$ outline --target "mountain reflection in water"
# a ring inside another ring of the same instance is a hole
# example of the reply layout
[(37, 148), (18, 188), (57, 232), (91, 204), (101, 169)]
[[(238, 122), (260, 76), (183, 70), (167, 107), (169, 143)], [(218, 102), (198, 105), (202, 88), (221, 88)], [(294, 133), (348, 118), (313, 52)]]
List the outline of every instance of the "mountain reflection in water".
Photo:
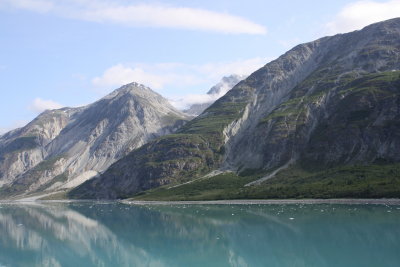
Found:
[(133, 206), (117, 203), (74, 202), (68, 203), (0, 204), (0, 266), (400, 266), (400, 260), (400, 208), (396, 206), (372, 205), (232, 205), (193, 205)]

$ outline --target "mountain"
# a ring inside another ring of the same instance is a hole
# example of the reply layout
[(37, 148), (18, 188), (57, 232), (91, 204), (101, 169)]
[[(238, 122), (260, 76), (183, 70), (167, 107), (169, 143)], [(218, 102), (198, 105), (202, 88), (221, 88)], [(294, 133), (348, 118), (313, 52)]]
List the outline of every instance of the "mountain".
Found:
[(0, 197), (18, 194), (38, 192), (72, 188), (101, 172), (105, 171), (112, 163), (126, 155), (132, 150), (159, 136), (172, 133), (186, 122), (187, 116), (173, 108), (166, 99), (145, 86), (135, 83), (131, 83), (116, 90), (93, 104), (78, 108), (66, 108), (45, 111), (24, 127), (10, 132), (0, 137), (0, 182), (2, 186), (0, 193)]
[(183, 111), (185, 113), (192, 116), (197, 116), (201, 114), (204, 110), (210, 106), (218, 99), (224, 95), (238, 83), (242, 80), (246, 78), (248, 76), (242, 75), (238, 75), (234, 74), (232, 75), (223, 77), (219, 83), (218, 83), (214, 86), (207, 92), (207, 97), (208, 95), (210, 100), (203, 103), (192, 104), (189, 108)]
[(102, 175), (86, 182), (69, 193), (71, 198), (123, 198), (135, 196), (145, 199), (191, 199), (287, 197), (366, 197), (399, 196), (400, 124), (400, 18), (369, 25), (359, 31), (322, 38), (312, 42), (299, 45), (255, 72), (238, 84), (199, 116), (182, 127), (177, 133), (156, 139), (134, 151), (115, 163)]

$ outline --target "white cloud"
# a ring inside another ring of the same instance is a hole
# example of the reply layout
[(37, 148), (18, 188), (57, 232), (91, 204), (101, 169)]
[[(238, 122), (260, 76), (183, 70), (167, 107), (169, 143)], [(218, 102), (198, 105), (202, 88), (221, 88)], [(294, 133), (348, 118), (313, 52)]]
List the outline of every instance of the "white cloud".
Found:
[(35, 112), (42, 112), (46, 110), (58, 109), (63, 107), (62, 105), (52, 100), (44, 100), (40, 98), (35, 98), (29, 107), (29, 109)]
[(183, 110), (190, 107), (191, 105), (196, 104), (203, 104), (212, 102), (216, 101), (219, 97), (216, 96), (218, 95), (200, 94), (190, 94), (179, 98), (169, 99), (170, 103), (176, 108), (180, 110)]
[(4, 2), (0, 6), (11, 7), (44, 13), (49, 13), (58, 15), (63, 17), (103, 23), (115, 23), (129, 26), (144, 27), (177, 28), (181, 29), (211, 31), (233, 34), (265, 34), (267, 31), (265, 27), (241, 17), (224, 13), (212, 11), (204, 9), (183, 7), (175, 7), (159, 4), (125, 4), (121, 1), (101, 0), (15, 0), (1, 0)]
[[(151, 88), (161, 92), (164, 96), (168, 97), (174, 106), (181, 109), (185, 108), (195, 103), (205, 103), (216, 100), (223, 95), (226, 91), (222, 90), (222, 95), (209, 95), (205, 93), (209, 88), (219, 82), (222, 77), (234, 74), (247, 76), (267, 63), (272, 59), (258, 57), (249, 59), (232, 61), (233, 62), (214, 62), (203, 64), (187, 64), (174, 62), (158, 63), (153, 64), (135, 63), (117, 64), (105, 70), (102, 75), (92, 79), (92, 83), (98, 93), (105, 94), (118, 87), (133, 82), (141, 83)], [(205, 94), (197, 94), (193, 93), (193, 87), (201, 87)]]
[[(179, 65), (172, 65), (168, 68), (165, 66), (156, 64), (154, 65), (147, 65), (139, 64), (136, 66), (130, 67), (130, 65), (118, 64), (109, 68), (99, 77), (93, 78), (92, 82), (94, 86), (101, 89), (103, 88), (108, 90), (111, 88), (123, 85), (128, 83), (135, 82), (141, 83), (154, 89), (160, 89), (169, 84), (180, 83), (180, 85), (195, 83), (196, 78), (190, 75), (180, 74), (173, 73), (173, 69)], [(144, 66), (146, 70), (141, 67), (139, 66)], [(160, 69), (165, 71), (160, 71)]]
[(203, 83), (219, 81), (223, 76), (234, 74), (243, 75), (248, 75), (267, 63), (269, 59), (261, 58), (255, 58), (230, 62), (218, 62), (202, 64), (186, 64), (173, 62), (149, 64), (138, 63), (128, 64), (117, 64), (105, 70), (102, 75), (92, 79), (92, 84), (103, 92), (122, 85), (133, 82), (138, 82), (157, 90), (161, 90), (168, 86), (170, 87), (181, 88)]
[(157, 27), (177, 28), (214, 31), (228, 33), (266, 34), (266, 30), (263, 26), (259, 25), (240, 17), (227, 14), (210, 11), (203, 9), (199, 9), (180, 7), (171, 7), (144, 4), (132, 6), (122, 6), (108, 7), (88, 10), (82, 14), (82, 18), (89, 20), (101, 22), (113, 22), (130, 25), (150, 26)]
[(159, 75), (146, 72), (141, 68), (137, 67), (132, 67), (126, 66), (122, 64), (117, 65), (113, 66), (106, 70), (101, 77), (95, 77), (92, 81), (93, 84), (98, 87), (108, 87), (119, 86), (130, 83), (135, 81), (136, 82), (144, 84), (154, 89), (160, 89), (167, 83), (171, 80), (171, 77), (168, 77), (168, 75)]
[[(190, 94), (182, 96), (182, 97), (170, 99), (171, 104), (175, 107), (182, 110), (190, 107), (191, 105), (196, 104), (203, 104), (213, 102), (215, 101), (224, 95), (231, 89), (232, 85), (230, 85), (221, 81), (219, 84), (219, 92), (215, 93), (205, 94)], [(243, 76), (242, 79), (243, 79), (248, 76)]]
[(200, 65), (194, 66), (195, 69), (198, 69), (198, 71), (209, 77), (220, 79), (223, 76), (234, 74), (243, 75), (248, 75), (260, 68), (270, 61), (272, 60), (268, 58), (257, 57), (249, 59), (242, 60), (238, 60), (230, 62), (221, 62), (211, 63)]
[[(202, 104), (215, 102), (218, 99), (226, 94), (235, 84), (233, 81), (223, 79), (215, 86), (218, 88), (213, 88), (213, 90), (204, 94), (190, 94), (179, 97), (177, 97), (170, 99), (171, 104), (175, 107), (181, 110), (186, 109), (195, 104)], [(249, 75), (239, 75), (238, 81), (245, 79)]]
[(45, 13), (48, 12), (54, 8), (54, 6), (52, 2), (48, 0), (2, 0), (0, 3), (0, 7), (23, 9), (27, 10), (41, 13)]
[(360, 29), (370, 24), (381, 21), (400, 16), (400, 0), (392, 0), (384, 2), (370, 1), (361, 1), (355, 2), (345, 6), (335, 17), (333, 21), (329, 22), (326, 26), (326, 29), (329, 34), (343, 33), (352, 31)]
[(227, 93), (231, 88), (230, 87), (228, 88), (222, 89), (220, 93), (216, 94), (190, 94), (179, 97), (174, 97), (176, 98), (169, 99), (170, 103), (176, 108), (180, 110), (188, 109), (191, 105), (196, 104), (201, 104), (210, 103), (215, 101)]

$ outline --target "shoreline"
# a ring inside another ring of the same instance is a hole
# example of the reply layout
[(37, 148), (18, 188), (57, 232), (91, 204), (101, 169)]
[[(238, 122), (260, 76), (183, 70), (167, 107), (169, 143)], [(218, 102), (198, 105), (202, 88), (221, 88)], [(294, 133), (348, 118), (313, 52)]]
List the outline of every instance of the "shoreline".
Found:
[(359, 204), (386, 205), (400, 205), (400, 199), (273, 199), (269, 200), (263, 199), (256, 199), (252, 200), (247, 199), (243, 200), (221, 200), (199, 201), (146, 201), (124, 200), (119, 201), (124, 204), (135, 205), (260, 205), (283, 204)]
[(120, 203), (130, 205), (203, 205), (262, 205), (297, 204), (336, 204), (373, 205), (400, 205), (400, 199), (391, 198), (393, 199), (248, 199), (226, 200), (188, 201), (152, 201), (130, 200), (98, 200), (86, 199), (78, 200), (74, 199), (46, 200), (32, 200), (28, 199), (20, 200), (0, 200), (0, 204), (34, 204), (57, 203), (100, 203), (105, 204), (110, 203)]

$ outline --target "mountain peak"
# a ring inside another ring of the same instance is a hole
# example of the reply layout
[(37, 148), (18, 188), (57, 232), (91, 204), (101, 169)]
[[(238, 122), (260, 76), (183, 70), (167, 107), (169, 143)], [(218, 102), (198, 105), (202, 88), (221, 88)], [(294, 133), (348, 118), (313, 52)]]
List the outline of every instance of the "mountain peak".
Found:
[(117, 90), (117, 91), (130, 93), (133, 92), (133, 93), (136, 92), (143, 90), (146, 91), (153, 91), (150, 88), (142, 84), (136, 82), (132, 82), (125, 85), (124, 85), (118, 89)]
[(239, 81), (244, 79), (247, 78), (248, 75), (232, 74), (233, 75), (224, 76), (221, 80), (221, 82), (226, 82), (226, 83), (239, 80)]
[(210, 89), (207, 93), (207, 94), (212, 95), (218, 95), (219, 97), (223, 95), (228, 91), (240, 81), (248, 77), (245, 75), (231, 74), (233, 75), (225, 76), (223, 77), (219, 83), (218, 83)]
[[(261, 191), (250, 189), (248, 193), (257, 192), (254, 196), (261, 197), (268, 192), (274, 197), (287, 197), (286, 192), (263, 182), (286, 168), (295, 168), (296, 174), (300, 173), (297, 168), (315, 172), (304, 184), (304, 189), (309, 190), (308, 183), (320, 176), (321, 171), (342, 166), (400, 162), (400, 147), (399, 126), (400, 112), (398, 105), (400, 98), (399, 88), (400, 80), (399, 72), (400, 66), (400, 18), (369, 26), (359, 31), (327, 37), (297, 46), (255, 72), (237, 85), (199, 116), (186, 124), (174, 135), (147, 144), (119, 161), (97, 178), (71, 192), (69, 196), (83, 198), (123, 198), (156, 187), (193, 181), (217, 170), (231, 170), (253, 178), (260, 173), (260, 179), (247, 185), (264, 185)], [(338, 187), (336, 169), (331, 169), (329, 183), (324, 184), (328, 191)], [(286, 179), (289, 188), (297, 187), (292, 197), (299, 197), (297, 189), (303, 186), (294, 182), (296, 178)], [(246, 186), (238, 186), (237, 190), (225, 196), (249, 196), (242, 193)], [(220, 198), (222, 192), (231, 186), (231, 182), (227, 182), (227, 187), (216, 188), (215, 198)], [(357, 188), (367, 188), (364, 174), (362, 181), (357, 178)], [(175, 191), (165, 193), (159, 195), (170, 200)], [(179, 192), (185, 192), (183, 199), (190, 199), (183, 184)], [(222, 180), (219, 175), (215, 181), (206, 182), (214, 185)], [(366, 196), (374, 198), (377, 191), (372, 190)], [(220, 92), (213, 87), (209, 94), (215, 95)], [(205, 197), (203, 193), (195, 193), (193, 198)], [(318, 180), (317, 195), (321, 193), (321, 186)], [(370, 176), (376, 176), (374, 166)], [(209, 189), (207, 198), (214, 193)], [(352, 184), (348, 192), (354, 192)], [(275, 179), (275, 184), (281, 186), (280, 182)]]
[(123, 86), (94, 103), (78, 108), (65, 108), (53, 110), (46, 110), (26, 126), (17, 131), (2, 136), (0, 140), (0, 158), (5, 159), (0, 162), (0, 188), (4, 185), (20, 185), (18, 192), (11, 190), (7, 194), (29, 193), (41, 188), (49, 188), (49, 190), (63, 190), (77, 185), (106, 169), (117, 160), (132, 150), (157, 137), (174, 132), (187, 121), (187, 116), (172, 107), (167, 100), (146, 86), (135, 82)]
[(162, 96), (158, 94), (148, 87), (142, 84), (135, 82), (131, 82), (133, 83), (126, 84), (115, 90), (103, 98), (104, 99), (108, 99), (118, 97), (124, 95), (130, 95), (137, 96), (145, 98), (150, 97), (150, 98), (155, 97), (160, 97)]

